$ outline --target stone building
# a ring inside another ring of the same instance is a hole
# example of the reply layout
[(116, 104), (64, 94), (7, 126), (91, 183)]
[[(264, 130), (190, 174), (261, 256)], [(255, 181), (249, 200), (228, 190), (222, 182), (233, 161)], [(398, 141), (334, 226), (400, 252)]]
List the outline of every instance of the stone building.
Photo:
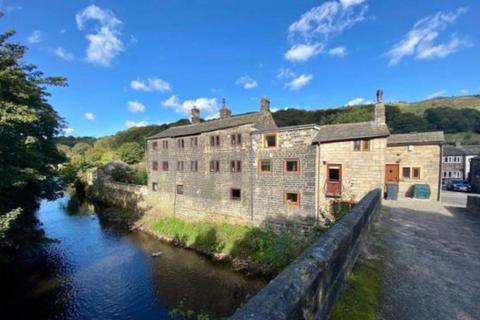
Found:
[(381, 100), (375, 105), (374, 120), (367, 122), (320, 126), (315, 124), (284, 127), (277, 127), (270, 111), (270, 102), (265, 98), (261, 100), (260, 112), (232, 115), (226, 104), (222, 106), (219, 119), (201, 122), (198, 108), (192, 109), (192, 125), (172, 127), (147, 139), (147, 158), (149, 178), (149, 201), (153, 209), (165, 214), (186, 216), (190, 219), (201, 218), (226, 219), (240, 222), (278, 227), (293, 226), (307, 228), (330, 217), (331, 204), (340, 201), (357, 202), (369, 191), (376, 188), (384, 189), (385, 181), (399, 183), (400, 197), (408, 196), (410, 187), (416, 183), (427, 183), (431, 186), (433, 200), (439, 200), (440, 161), (443, 132), (402, 135), (391, 135), (385, 122), (385, 108)]
[(465, 179), (465, 152), (460, 147), (451, 145), (445, 145), (443, 149), (442, 160), (442, 184), (445, 186), (450, 180), (455, 179)]
[(472, 158), (470, 162), (471, 168), (470, 180), (472, 187), (472, 192), (479, 193), (480, 193), (480, 155), (476, 157)]

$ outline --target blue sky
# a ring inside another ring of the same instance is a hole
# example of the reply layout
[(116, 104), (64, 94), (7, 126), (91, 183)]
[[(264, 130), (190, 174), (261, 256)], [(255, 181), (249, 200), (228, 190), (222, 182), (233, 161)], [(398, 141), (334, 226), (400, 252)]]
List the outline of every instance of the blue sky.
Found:
[(480, 1), (454, 0), (431, 1), (403, 0), (259, 1), (207, 0), (95, 1), (35, 0), (26, 1), (0, 0), (0, 9), (7, 13), (0, 21), (0, 30), (17, 29), (16, 41), (26, 44), (29, 48), (26, 60), (35, 64), (48, 75), (62, 75), (68, 78), (69, 87), (52, 89), (51, 103), (68, 122), (67, 133), (97, 136), (110, 134), (130, 126), (169, 122), (186, 117), (193, 103), (200, 107), (203, 117), (212, 118), (217, 113), (221, 99), (225, 97), (234, 114), (257, 110), (260, 98), (267, 95), (275, 109), (290, 107), (313, 109), (372, 101), (377, 87), (383, 87), (386, 101), (412, 101), (440, 95), (445, 96), (480, 93)]

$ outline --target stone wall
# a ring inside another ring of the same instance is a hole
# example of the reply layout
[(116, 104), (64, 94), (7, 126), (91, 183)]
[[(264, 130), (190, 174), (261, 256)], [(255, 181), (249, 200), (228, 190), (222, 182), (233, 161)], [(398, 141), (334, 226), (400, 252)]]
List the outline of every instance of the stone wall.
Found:
[(93, 184), (95, 193), (94, 196), (99, 201), (123, 208), (129, 208), (135, 210), (144, 210), (148, 209), (148, 205), (146, 199), (148, 192), (147, 187), (145, 186), (134, 185), (121, 183), (104, 180), (98, 180)]
[(330, 164), (340, 164), (342, 173), (342, 189), (341, 200), (348, 201), (357, 202), (365, 196), (370, 191), (374, 189), (383, 187), (385, 162), (384, 156), (386, 145), (386, 138), (378, 138), (374, 139), (370, 139), (370, 151), (354, 151), (354, 140), (326, 143), (321, 144), (319, 152), (319, 200), (320, 208), (325, 214), (329, 212), (329, 208), (330, 202), (334, 200), (326, 195), (327, 166)]
[(470, 181), (472, 186), (472, 192), (479, 193), (480, 193), (480, 158), (473, 158), (470, 163), (471, 167), (470, 177)]
[[(440, 163), (441, 145), (416, 145), (406, 146), (388, 146), (386, 150), (385, 164), (399, 164), (400, 170), (399, 193), (399, 198), (403, 198), (410, 197), (411, 188), (415, 184), (429, 184), (431, 191), (431, 195), (430, 199), (436, 201), (438, 198), (440, 175)], [(402, 170), (406, 167), (419, 167), (421, 170), (420, 179), (404, 178), (402, 175)]]
[[(253, 150), (252, 165), (252, 172), (254, 184), (253, 193), (253, 218), (256, 224), (277, 228), (284, 229), (286, 221), (296, 224), (299, 228), (303, 227), (307, 228), (313, 226), (317, 220), (315, 206), (316, 197), (315, 193), (316, 187), (315, 181), (316, 151), (316, 146), (311, 143), (317, 132), (313, 127), (301, 128), (295, 127), (291, 129), (279, 129), (256, 133), (252, 134), (252, 146)], [(299, 193), (299, 207), (294, 207), (286, 205), (285, 192)], [(265, 147), (264, 140), (266, 134), (276, 134), (277, 147)], [(287, 160), (298, 160), (298, 172), (287, 172), (285, 168)], [(260, 172), (260, 160), (271, 160), (271, 172)]]
[(329, 313), (337, 298), (346, 276), (350, 271), (358, 256), (362, 241), (368, 229), (370, 222), (380, 203), (382, 192), (378, 189), (368, 193), (353, 209), (351, 213), (347, 215), (333, 226), (281, 273), (234, 314), (230, 319), (260, 319), (264, 320), (297, 319), (327, 319)]
[(480, 215), (480, 197), (478, 196), (469, 195), (467, 198), (467, 210), (473, 213)]

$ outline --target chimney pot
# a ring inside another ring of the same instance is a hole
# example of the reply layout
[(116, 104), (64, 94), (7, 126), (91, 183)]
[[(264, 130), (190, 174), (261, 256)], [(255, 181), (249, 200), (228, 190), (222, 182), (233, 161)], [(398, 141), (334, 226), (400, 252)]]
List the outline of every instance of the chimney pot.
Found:
[(261, 111), (264, 112), (270, 112), (270, 101), (267, 97), (263, 97), (260, 102), (261, 107)]
[(191, 123), (199, 123), (200, 121), (200, 110), (195, 106), (193, 106), (191, 110)]

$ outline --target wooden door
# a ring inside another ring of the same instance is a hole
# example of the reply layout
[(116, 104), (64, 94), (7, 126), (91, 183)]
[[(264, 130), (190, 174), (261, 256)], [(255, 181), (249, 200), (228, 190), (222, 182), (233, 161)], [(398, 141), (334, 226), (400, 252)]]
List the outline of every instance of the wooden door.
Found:
[(342, 190), (342, 166), (339, 164), (328, 164), (327, 166), (326, 187), (326, 191), (327, 195), (340, 195)]
[(398, 183), (399, 181), (399, 165), (397, 164), (386, 164), (385, 167), (385, 182), (388, 183)]

